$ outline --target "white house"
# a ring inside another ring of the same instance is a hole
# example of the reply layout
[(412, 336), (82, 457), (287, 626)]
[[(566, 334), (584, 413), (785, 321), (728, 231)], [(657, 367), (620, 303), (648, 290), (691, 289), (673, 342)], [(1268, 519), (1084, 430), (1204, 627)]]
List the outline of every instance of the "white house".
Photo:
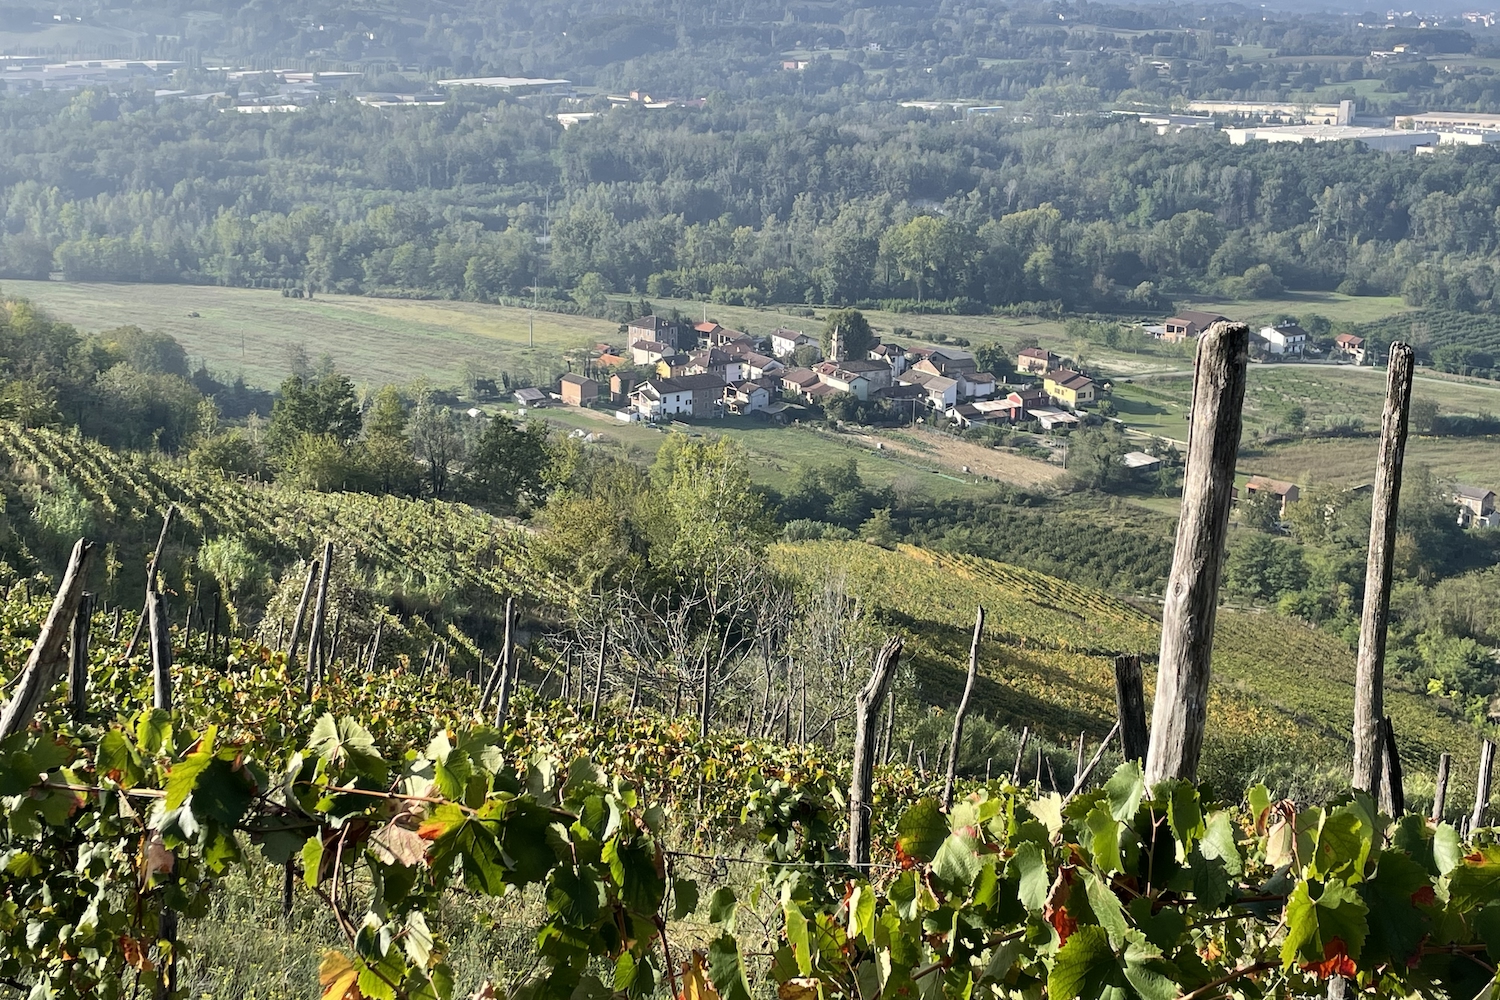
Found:
[(1295, 323), (1261, 327), (1258, 335), (1267, 342), (1269, 353), (1290, 356), (1301, 356), (1308, 341), (1308, 333)]
[(675, 349), (669, 345), (660, 342), (647, 340), (641, 340), (630, 344), (630, 350), (633, 364), (639, 366), (656, 364), (665, 357), (675, 354)]
[(785, 328), (780, 328), (770, 333), (770, 341), (772, 352), (776, 357), (786, 357), (792, 355), (798, 347), (811, 346), (818, 350), (821, 356), (821, 350), (818, 340), (800, 331), (795, 331)]
[(945, 412), (952, 408), (957, 404), (959, 385), (957, 380), (943, 376), (932, 376), (924, 383), (923, 388), (932, 407)]
[(652, 378), (631, 393), (632, 405), (646, 419), (657, 419), (667, 416), (685, 416), (703, 418), (721, 415), (726, 382), (721, 378), (711, 374), (699, 374), (670, 378)]

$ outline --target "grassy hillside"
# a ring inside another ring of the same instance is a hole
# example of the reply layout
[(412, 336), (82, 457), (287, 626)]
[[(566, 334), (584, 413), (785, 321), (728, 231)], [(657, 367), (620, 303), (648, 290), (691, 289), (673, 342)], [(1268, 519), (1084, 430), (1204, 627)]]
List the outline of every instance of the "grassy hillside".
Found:
[[(1060, 741), (1085, 730), (1097, 741), (1115, 719), (1112, 658), (1117, 653), (1142, 652), (1154, 656), (1160, 639), (1158, 619), (1151, 610), (1048, 576), (973, 557), (951, 556), (906, 546), (890, 551), (863, 543), (813, 542), (778, 546), (773, 557), (787, 572), (842, 576), (850, 592), (878, 606), (890, 621), (913, 634), (911, 657), (922, 699), (948, 710), (956, 705), (961, 693), (976, 603), (987, 608), (987, 626), (974, 710), (993, 723), (1018, 728), (1026, 724)], [(1276, 780), (1347, 780), (1354, 657), (1339, 639), (1280, 617), (1222, 609), (1218, 615), (1205, 768), (1208, 776), (1253, 776)], [(1450, 802), (1472, 797), (1478, 738), (1468, 725), (1440, 714), (1426, 697), (1404, 691), (1388, 691), (1386, 704), (1401, 744), (1409, 795), (1430, 794), (1430, 776), (1442, 751), (1453, 753), (1456, 785), (1450, 792)], [(1148, 704), (1155, 689), (1148, 669)]]

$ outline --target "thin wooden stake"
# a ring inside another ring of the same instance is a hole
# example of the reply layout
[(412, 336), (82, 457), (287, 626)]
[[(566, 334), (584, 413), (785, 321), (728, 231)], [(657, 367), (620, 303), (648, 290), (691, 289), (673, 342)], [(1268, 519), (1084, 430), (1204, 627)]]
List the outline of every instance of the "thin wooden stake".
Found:
[(367, 666), (367, 672), (371, 673), (375, 672), (383, 634), (384, 620), (385, 620), (383, 612), (377, 622), (377, 627), (370, 647)]
[[(160, 563), (168, 537), (170, 526), (177, 512), (175, 504), (168, 506), (163, 515), (163, 521), (160, 535), (148, 567), (146, 589), (148, 595), (156, 589), (156, 581)], [(123, 660), (129, 660), (138, 646), (147, 625), (147, 613), (143, 608), (143, 613), (137, 624), (123, 656)]]
[[(290, 643), (287, 652), (287, 662), (289, 670), (294, 667), (302, 633), (302, 627), (320, 569), (320, 560), (314, 559), (309, 565), (307, 575), (294, 618)], [(278, 636), (278, 646), (280, 641)]]
[(81, 538), (73, 548), (67, 568), (50, 610), (18, 681), (15, 693), (0, 714), (0, 741), (26, 728), (48, 694), (56, 684), (67, 662), (62, 648), (81, 603), (89, 562), (94, 546)]
[(311, 699), (315, 681), (322, 672), (324, 651), (323, 646), (324, 629), (329, 595), (329, 584), (333, 554), (333, 543), (327, 540), (324, 546), (318, 586), (308, 640), (309, 658), (304, 670), (304, 696)]
[(1160, 663), (1146, 773), (1147, 788), (1169, 778), (1195, 779), (1204, 737), (1218, 592), (1234, 486), (1234, 474), (1242, 426), (1249, 330), (1245, 324), (1220, 322), (1208, 328), (1198, 346), (1183, 497), (1172, 566), (1164, 600)]
[(1078, 772), (1075, 782), (1071, 790), (1065, 798), (1066, 801), (1077, 795), (1085, 786), (1094, 771), (1100, 762), (1108, 746), (1121, 728), (1120, 724), (1117, 720), (1114, 725), (1102, 741), (1087, 765)]
[(1496, 744), (1488, 739), (1482, 741), (1478, 776), (1476, 780), (1476, 794), (1474, 806), (1470, 816), (1468, 828), (1470, 836), (1484, 825), (1485, 818), (1491, 791)]
[(1117, 713), (1121, 728), (1122, 753), (1126, 760), (1144, 761), (1148, 748), (1148, 734), (1145, 711), (1141, 662), (1138, 655), (1124, 655), (1116, 657), (1114, 665)]
[(599, 715), (605, 671), (606, 645), (608, 630), (606, 626), (601, 632), (597, 654), (596, 670), (591, 711), (591, 719), (597, 721)]
[(1010, 782), (1018, 786), (1025, 752), (1030, 736), (1029, 726), (1023, 726), (1023, 731), (1020, 737)]
[(84, 591), (73, 618), (71, 634), (69, 673), (69, 696), (71, 712), (74, 722), (82, 722), (87, 715), (89, 667), (89, 649), (94, 595)]
[(903, 643), (899, 637), (891, 637), (885, 642), (875, 658), (872, 675), (856, 697), (855, 732), (849, 805), (849, 831), (848, 852), (850, 864), (866, 868), (870, 862), (871, 822), (871, 804), (874, 762), (875, 721), (887, 686), (897, 667)]
[(1381, 811), (1394, 818), (1400, 818), (1405, 812), (1403, 772), (1391, 717), (1385, 716), (1382, 721), (1383, 751), (1383, 767), (1379, 798)]
[(1379, 795), (1384, 744), (1382, 736), (1383, 708), (1383, 674), (1397, 529), (1397, 520), (1414, 366), (1414, 352), (1410, 346), (1399, 342), (1391, 345), (1388, 372), (1388, 390), (1382, 420), (1382, 435), (1376, 468), (1356, 674), (1353, 725), (1353, 787)]
[(978, 605), (972, 640), (965, 685), (959, 705), (955, 713), (953, 730), (948, 750), (944, 789), (942, 797), (943, 812), (951, 811), (956, 777), (958, 755), (965, 717), (968, 711), (976, 678), (979, 649), (985, 618), (985, 609)]
[(496, 729), (503, 728), (508, 718), (508, 711), (516, 679), (517, 667), (514, 650), (513, 635), (516, 614), (514, 597), (507, 597), (505, 613), (504, 637), (501, 658), (501, 673), (499, 681), (495, 725)]
[(1434, 799), (1430, 817), (1433, 823), (1438, 823), (1442, 822), (1445, 809), (1451, 762), (1451, 755), (1444, 751), (1440, 756), (1436, 777)]
[(147, 597), (147, 611), (150, 633), (150, 648), (153, 671), (153, 707), (170, 713), (173, 703), (173, 690), (171, 672), (173, 658), (171, 645), (170, 626), (165, 599), (159, 592), (154, 591)]

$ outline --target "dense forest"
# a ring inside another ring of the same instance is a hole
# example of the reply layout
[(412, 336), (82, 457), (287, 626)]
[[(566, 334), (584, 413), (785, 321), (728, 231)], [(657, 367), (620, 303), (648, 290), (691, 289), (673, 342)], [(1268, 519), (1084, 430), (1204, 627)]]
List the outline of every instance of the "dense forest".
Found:
[(842, 303), (872, 301), (931, 311), (973, 311), (1021, 304), (1150, 314), (1174, 293), (1214, 291), (1246, 298), (1308, 288), (1405, 295), (1412, 304), (1484, 311), (1497, 302), (1496, 202), (1500, 202), (1500, 155), (1486, 147), (1435, 157), (1394, 157), (1351, 148), (1231, 147), (1217, 134), (1161, 137), (1134, 123), (1089, 114), (1036, 128), (987, 118), (956, 125), (923, 110), (865, 107), (846, 111), (773, 102), (671, 110), (623, 109), (565, 132), (534, 105), (475, 94), (434, 109), (376, 110), (348, 102), (310, 107), (295, 115), (224, 115), (211, 108), (89, 93), (8, 98), (0, 107), (0, 277), (44, 277), (55, 270), (70, 280), (175, 281), (490, 300), (542, 290), (561, 308), (603, 309), (609, 290), (740, 303)]

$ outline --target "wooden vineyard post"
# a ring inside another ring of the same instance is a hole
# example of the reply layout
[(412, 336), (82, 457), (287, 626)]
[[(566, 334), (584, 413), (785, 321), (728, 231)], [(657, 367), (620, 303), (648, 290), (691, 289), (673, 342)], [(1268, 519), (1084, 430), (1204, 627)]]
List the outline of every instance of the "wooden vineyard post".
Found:
[(89, 649), (94, 595), (85, 591), (81, 596), (72, 623), (69, 665), (69, 698), (72, 717), (75, 722), (81, 722), (87, 714), (87, 696), (89, 665)]
[[(168, 536), (171, 524), (178, 510), (174, 503), (164, 512), (162, 526), (158, 541), (148, 566), (146, 585), (147, 600), (149, 603), (149, 594), (155, 590), (158, 570)], [(145, 606), (122, 658), (127, 661), (134, 653), (144, 633), (148, 619)]]
[(94, 546), (81, 538), (73, 548), (67, 568), (50, 610), (16, 685), (16, 690), (0, 715), (0, 740), (7, 738), (27, 727), (49, 691), (54, 687), (66, 663), (63, 653), (63, 645), (81, 603), (88, 565)]
[(591, 712), (591, 720), (598, 721), (605, 673), (606, 646), (608, 631), (606, 626), (601, 632), (598, 648)]
[(501, 653), (495, 728), (503, 728), (507, 720), (509, 706), (515, 682), (516, 666), (513, 637), (515, 618), (515, 597), (507, 597), (505, 613), (503, 647)]
[(1396, 819), (1405, 814), (1404, 785), (1403, 772), (1391, 717), (1385, 716), (1382, 721), (1381, 729), (1383, 748), (1382, 760), (1383, 764), (1379, 799), (1381, 812)]
[(1378, 796), (1385, 742), (1382, 737), (1383, 707), (1383, 674), (1397, 527), (1397, 518), (1414, 367), (1414, 352), (1408, 344), (1392, 343), (1388, 369), (1388, 390), (1382, 420), (1382, 432), (1375, 477), (1364, 596), (1356, 671), (1353, 730), (1353, 787)]
[(1451, 761), (1451, 755), (1444, 751), (1440, 756), (1435, 784), (1434, 800), (1430, 816), (1433, 823), (1441, 823), (1445, 809)]
[(371, 673), (375, 671), (383, 636), (384, 622), (384, 616), (383, 611), (377, 622), (377, 627), (371, 645), (368, 659), (367, 672)]
[(1196, 779), (1205, 728), (1218, 591), (1234, 485), (1234, 473), (1241, 431), (1249, 332), (1245, 323), (1215, 323), (1202, 337), (1198, 346), (1182, 506), (1171, 571), (1164, 598), (1160, 662), (1146, 770), (1147, 788), (1167, 778)]
[(1019, 741), (1011, 777), (1011, 785), (1018, 785), (1025, 753), (1030, 735), (1029, 726), (1024, 726)]
[(1469, 835), (1473, 836), (1474, 832), (1483, 826), (1491, 792), (1496, 744), (1486, 738), (1481, 745), (1479, 772), (1476, 779), (1476, 796), (1468, 827)]
[(1121, 728), (1121, 724), (1117, 721), (1102, 741), (1087, 765), (1081, 768), (1077, 773), (1073, 787), (1064, 798), (1065, 802), (1075, 796), (1084, 788), (1092, 774), (1097, 767), (1110, 743)]
[(291, 639), (287, 652), (288, 668), (294, 667), (300, 643), (302, 626), (320, 569), (320, 562), (315, 559), (309, 565), (304, 585), (294, 617)]
[(316, 599), (308, 639), (308, 657), (304, 672), (304, 695), (310, 699), (312, 695), (314, 684), (321, 671), (322, 666), (324, 621), (326, 616), (333, 547), (332, 541), (325, 541)]
[(706, 651), (702, 657), (703, 673), (699, 706), (700, 714), (699, 721), (700, 739), (708, 739), (713, 709), (713, 673), (710, 663), (709, 655)]
[(954, 724), (948, 752), (942, 806), (944, 812), (951, 811), (957, 767), (957, 760), (965, 716), (968, 710), (976, 677), (979, 649), (985, 618), (985, 609), (978, 605), (964, 690), (954, 718)]
[(1114, 665), (1116, 700), (1123, 756), (1128, 761), (1144, 761), (1148, 750), (1148, 734), (1144, 702), (1142, 669), (1139, 655), (1123, 655), (1116, 657)]
[(897, 667), (903, 643), (899, 637), (890, 637), (876, 655), (871, 677), (857, 696), (851, 784), (849, 799), (849, 834), (848, 851), (850, 864), (866, 868), (870, 862), (871, 828), (871, 806), (874, 760), (875, 725), (885, 690)]
[(165, 599), (159, 591), (153, 591), (147, 597), (147, 614), (150, 632), (150, 648), (153, 673), (153, 707), (170, 712), (172, 707), (173, 694), (171, 673), (172, 659), (170, 628)]

